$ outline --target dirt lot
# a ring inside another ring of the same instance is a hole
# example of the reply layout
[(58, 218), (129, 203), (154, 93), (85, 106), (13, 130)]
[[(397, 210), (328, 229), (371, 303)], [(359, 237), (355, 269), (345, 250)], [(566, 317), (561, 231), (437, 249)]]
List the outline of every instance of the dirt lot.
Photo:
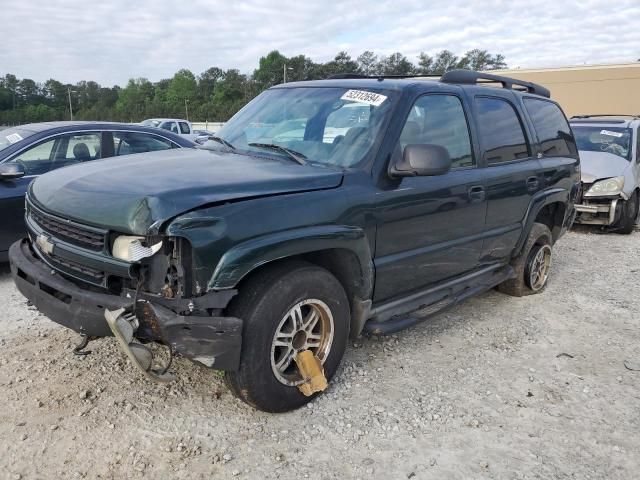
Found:
[(326, 394), (301, 411), (279, 415), (258, 413), (232, 397), (217, 374), (180, 359), (175, 367), (181, 379), (167, 387), (146, 382), (127, 362), (112, 339), (91, 343), (92, 354), (84, 358), (70, 354), (76, 336), (27, 307), (5, 270), (0, 275), (0, 331), (0, 478), (122, 478), (409, 479), (490, 478), (631, 479), (640, 476), (640, 373), (624, 366), (640, 368), (640, 294), (640, 231), (628, 236), (598, 234), (583, 228), (564, 237), (556, 247), (551, 283), (543, 295), (516, 299), (492, 291), (471, 300), (446, 314), (389, 338), (362, 338), (348, 350), (343, 367)]

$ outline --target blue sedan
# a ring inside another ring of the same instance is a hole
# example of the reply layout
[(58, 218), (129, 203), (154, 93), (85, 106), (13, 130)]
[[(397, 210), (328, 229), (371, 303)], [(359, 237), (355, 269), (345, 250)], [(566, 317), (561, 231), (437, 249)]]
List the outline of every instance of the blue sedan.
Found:
[(175, 148), (194, 148), (195, 144), (189, 140), (168, 131), (136, 125), (101, 122), (51, 122), (31, 124), (0, 130), (0, 261), (6, 261), (8, 249), (13, 242), (26, 234), (24, 223), (24, 195), (29, 183), (37, 176), (59, 168), (74, 164), (117, 156)]

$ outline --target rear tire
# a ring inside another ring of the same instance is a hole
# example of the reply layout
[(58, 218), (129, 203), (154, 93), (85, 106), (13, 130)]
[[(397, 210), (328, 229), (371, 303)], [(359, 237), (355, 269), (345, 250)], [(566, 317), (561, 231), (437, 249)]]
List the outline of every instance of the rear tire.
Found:
[(630, 200), (623, 201), (621, 211), (621, 217), (618, 223), (615, 227), (615, 232), (623, 234), (629, 234), (633, 232), (638, 214), (639, 202), (638, 193), (636, 190), (629, 199)]
[[(329, 271), (311, 264), (297, 261), (276, 264), (259, 271), (241, 285), (239, 294), (232, 302), (228, 309), (228, 314), (244, 320), (242, 351), (239, 370), (225, 373), (225, 382), (235, 395), (253, 407), (266, 412), (285, 412), (301, 407), (318, 395), (307, 397), (300, 392), (297, 386), (301, 381), (293, 358), (298, 350), (311, 349), (321, 359), (327, 380), (331, 379), (337, 370), (345, 350), (348, 339), (350, 320), (349, 302), (341, 284)], [(310, 325), (314, 317), (316, 326), (302, 333), (303, 328), (296, 325)], [(288, 342), (291, 347), (283, 345)]]
[(515, 272), (515, 278), (506, 281), (497, 286), (498, 290), (509, 295), (519, 297), (540, 293), (545, 289), (551, 264), (552, 244), (552, 233), (546, 225), (539, 223), (534, 223), (527, 238), (521, 254), (512, 261), (511, 264)]

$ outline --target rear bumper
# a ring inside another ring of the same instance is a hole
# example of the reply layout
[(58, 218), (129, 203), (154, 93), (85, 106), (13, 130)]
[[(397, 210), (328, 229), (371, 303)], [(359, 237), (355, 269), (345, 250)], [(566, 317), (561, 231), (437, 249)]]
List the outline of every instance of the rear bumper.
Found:
[[(19, 291), (41, 312), (55, 322), (82, 334), (98, 337), (111, 336), (111, 331), (105, 319), (105, 309), (133, 308), (133, 298), (97, 292), (83, 288), (58, 274), (35, 255), (31, 249), (28, 240), (24, 239), (13, 244), (9, 251), (10, 266), (13, 279)], [(230, 317), (214, 317), (190, 315), (180, 315), (166, 306), (152, 300), (146, 295), (136, 306), (136, 314), (141, 325), (136, 335), (140, 339), (155, 341), (172, 346), (181, 355), (219, 370), (234, 370), (238, 368), (241, 348), (242, 320)], [(220, 306), (226, 305), (231, 297), (228, 292), (222, 291), (220, 295)], [(207, 295), (211, 303), (211, 292)]]

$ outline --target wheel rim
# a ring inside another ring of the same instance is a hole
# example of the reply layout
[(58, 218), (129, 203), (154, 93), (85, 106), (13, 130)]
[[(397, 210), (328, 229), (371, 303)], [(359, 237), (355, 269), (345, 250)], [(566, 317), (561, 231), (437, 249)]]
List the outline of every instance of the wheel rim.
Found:
[(307, 299), (293, 306), (284, 316), (279, 323), (272, 340), (271, 349), (271, 364), (274, 375), (281, 383), (290, 386), (296, 386), (303, 382), (296, 365), (294, 359), (298, 352), (310, 349), (323, 365), (329, 353), (334, 335), (334, 320), (330, 309), (325, 303), (317, 299)]
[(542, 245), (535, 253), (532, 257), (530, 262), (528, 280), (529, 285), (532, 290), (537, 291), (544, 287), (548, 277), (551, 263), (551, 247), (548, 245)]

